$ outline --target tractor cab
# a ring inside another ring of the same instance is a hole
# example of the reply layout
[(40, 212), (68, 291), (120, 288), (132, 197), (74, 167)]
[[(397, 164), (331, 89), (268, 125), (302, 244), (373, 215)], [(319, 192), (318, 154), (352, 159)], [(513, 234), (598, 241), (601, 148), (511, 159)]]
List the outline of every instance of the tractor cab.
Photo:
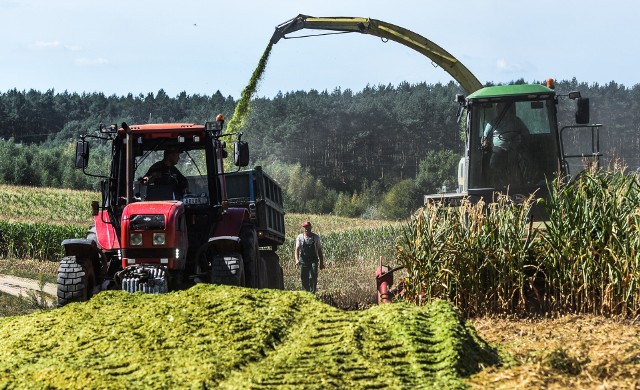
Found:
[(197, 141), (188, 142), (179, 143), (170, 138), (146, 139), (139, 143), (134, 145), (133, 176), (133, 201), (181, 200), (188, 207), (219, 206), (221, 197), (219, 178), (217, 174), (211, 175), (212, 183), (209, 182), (209, 172), (216, 172), (216, 167), (207, 163), (215, 158), (207, 158), (207, 153), (204, 136), (201, 142), (196, 135)]

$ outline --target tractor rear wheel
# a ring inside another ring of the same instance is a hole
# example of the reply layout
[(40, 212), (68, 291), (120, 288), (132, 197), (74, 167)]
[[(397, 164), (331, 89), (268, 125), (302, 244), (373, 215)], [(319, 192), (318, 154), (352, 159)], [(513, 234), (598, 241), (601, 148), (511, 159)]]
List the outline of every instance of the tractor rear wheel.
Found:
[(247, 287), (258, 288), (266, 287), (266, 283), (265, 272), (260, 263), (259, 247), (257, 234), (253, 224), (244, 224), (241, 230), (240, 235), (244, 265), (246, 284)]
[(281, 266), (279, 262), (279, 257), (275, 251), (265, 250), (261, 250), (260, 255), (266, 267), (267, 276), (268, 280), (267, 287), (271, 289), (277, 289), (284, 290), (284, 282), (283, 271)]
[(245, 275), (243, 259), (239, 253), (233, 252), (215, 255), (213, 256), (211, 266), (211, 282), (215, 284), (245, 286)]
[(57, 306), (62, 307), (71, 302), (83, 302), (89, 299), (91, 292), (89, 284), (90, 280), (89, 275), (92, 270), (88, 270), (86, 264), (90, 265), (90, 261), (84, 262), (79, 262), (76, 256), (67, 256), (62, 259), (58, 268), (57, 285)]

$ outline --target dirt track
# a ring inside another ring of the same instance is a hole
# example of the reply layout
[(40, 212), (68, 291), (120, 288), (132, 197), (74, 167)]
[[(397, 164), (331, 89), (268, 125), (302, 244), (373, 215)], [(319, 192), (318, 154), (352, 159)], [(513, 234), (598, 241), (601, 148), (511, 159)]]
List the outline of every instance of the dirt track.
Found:
[[(0, 291), (17, 296), (21, 295), (26, 296), (29, 291), (40, 291), (40, 287), (38, 281), (9, 275), (4, 275), (0, 274)], [(57, 290), (56, 286), (50, 283), (46, 283), (43, 288), (44, 292), (53, 297), (57, 295)]]

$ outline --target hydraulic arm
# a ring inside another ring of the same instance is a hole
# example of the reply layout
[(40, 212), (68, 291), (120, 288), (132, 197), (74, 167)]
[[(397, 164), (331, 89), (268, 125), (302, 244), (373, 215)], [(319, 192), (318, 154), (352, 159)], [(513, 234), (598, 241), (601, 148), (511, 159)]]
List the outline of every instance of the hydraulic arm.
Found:
[(277, 27), (271, 39), (273, 45), (288, 34), (304, 29), (310, 29), (346, 32), (358, 32), (372, 35), (397, 42), (413, 49), (426, 56), (452, 76), (469, 95), (483, 87), (479, 80), (459, 61), (452, 55), (436, 44), (422, 36), (407, 29), (376, 19), (352, 17), (314, 17), (301, 14)]

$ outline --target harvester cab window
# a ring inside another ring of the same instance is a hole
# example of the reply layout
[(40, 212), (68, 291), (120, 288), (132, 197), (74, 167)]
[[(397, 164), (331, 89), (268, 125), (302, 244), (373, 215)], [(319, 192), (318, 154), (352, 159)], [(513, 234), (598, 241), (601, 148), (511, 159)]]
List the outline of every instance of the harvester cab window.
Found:
[(530, 134), (550, 134), (551, 130), (550, 125), (550, 121), (546, 107), (543, 101), (526, 101), (524, 102), (516, 102), (516, 109), (518, 117), (524, 122), (528, 129)]
[(476, 187), (498, 188), (539, 185), (547, 177), (552, 177), (556, 168), (556, 140), (554, 136), (553, 118), (550, 114), (553, 109), (553, 100), (531, 100), (515, 101), (505, 101), (485, 102), (478, 104), (472, 119), (472, 135), (471, 145), (477, 145), (469, 150), (469, 155), (471, 171), (469, 175), (470, 185)]

